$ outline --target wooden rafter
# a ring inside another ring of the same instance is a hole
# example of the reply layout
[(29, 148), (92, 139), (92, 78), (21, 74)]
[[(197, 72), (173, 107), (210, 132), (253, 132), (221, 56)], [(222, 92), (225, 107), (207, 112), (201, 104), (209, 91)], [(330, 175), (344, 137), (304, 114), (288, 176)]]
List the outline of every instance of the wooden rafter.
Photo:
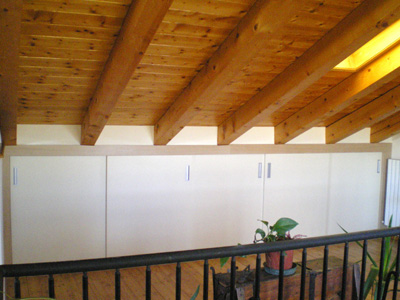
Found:
[(301, 7), (304, 1), (300, 0), (294, 1), (285, 0), (261, 1), (256, 2), (234, 30), (230, 34), (197, 75), (176, 99), (169, 109), (157, 123), (155, 127), (154, 138), (155, 145), (165, 145), (185, 126), (189, 123), (192, 119), (210, 100), (217, 93), (244, 67), (255, 54), (265, 47), (268, 42), (268, 36), (273, 33), (275, 34), (284, 30), (283, 24), (296, 17), (296, 14)]
[(138, 0), (133, 2), (126, 16), (118, 37), (112, 50), (109, 57), (91, 100), (88, 110), (84, 118), (82, 126), (81, 144), (94, 146), (114, 108), (119, 97), (125, 88), (148, 46), (171, 4), (173, 0)]
[(3, 145), (16, 145), (17, 137), (17, 100), (18, 82), (19, 42), (21, 23), (22, 0), (8, 1), (10, 0), (0, 0), (0, 43), (1, 47), (0, 66), (0, 128)]
[[(252, 127), (279, 109), (315, 82), (351, 53), (395, 21), (400, 18), (400, 3), (395, 0), (382, 1), (378, 0), (366, 0), (319, 41), (284, 71), (280, 74), (222, 124), (218, 127), (218, 144), (229, 144)], [(281, 142), (279, 137), (278, 142)]]
[(326, 128), (326, 143), (332, 144), (337, 142), (366, 127), (369, 127), (374, 124), (379, 122), (400, 111), (400, 85), (390, 91), (370, 102), (356, 111), (350, 114), (331, 125)]
[(385, 53), (372, 62), (361, 69), (344, 80), (339, 84), (294, 114), (275, 128), (275, 143), (282, 144), (287, 142), (316, 125), (325, 119), (328, 118), (341, 111), (358, 100), (379, 88), (400, 75), (400, 67), (397, 57), (400, 57), (400, 44), (396, 47)]
[(371, 128), (370, 142), (373, 143), (378, 143), (382, 141), (400, 133), (400, 113), (396, 113), (388, 118), (373, 125)]

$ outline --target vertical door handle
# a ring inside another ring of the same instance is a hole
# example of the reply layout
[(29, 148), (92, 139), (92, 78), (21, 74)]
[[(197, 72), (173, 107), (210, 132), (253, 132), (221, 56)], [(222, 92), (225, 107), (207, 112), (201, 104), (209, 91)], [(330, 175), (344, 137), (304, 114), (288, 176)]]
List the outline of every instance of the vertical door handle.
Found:
[(13, 185), (15, 185), (13, 186), (18, 185), (18, 169), (17, 167), (13, 167)]
[(185, 181), (190, 181), (190, 165), (188, 165), (186, 166)]
[(268, 163), (267, 166), (267, 178), (271, 178), (271, 163)]
[(261, 161), (258, 165), (258, 178), (262, 178), (262, 166), (263, 168)]

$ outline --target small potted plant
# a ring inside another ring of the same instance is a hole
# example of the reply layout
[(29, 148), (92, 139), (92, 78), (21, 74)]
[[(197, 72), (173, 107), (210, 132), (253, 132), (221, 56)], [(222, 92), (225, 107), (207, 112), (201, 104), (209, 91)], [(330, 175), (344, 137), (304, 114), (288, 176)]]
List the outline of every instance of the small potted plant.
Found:
[[(291, 239), (298, 237), (298, 236), (291, 238), (289, 231), (295, 228), (298, 224), (297, 222), (289, 218), (281, 218), (273, 225), (269, 225), (268, 221), (260, 220), (267, 227), (267, 232), (260, 228), (256, 230), (254, 238), (254, 243), (263, 242), (267, 243), (270, 242), (274, 242)], [(269, 273), (275, 275), (279, 274), (280, 251), (267, 253), (266, 254), (265, 271)], [(285, 251), (284, 266), (284, 275), (289, 275), (293, 273), (288, 270), (296, 270), (293, 267), (293, 250), (288, 250), (290, 251)], [(257, 238), (259, 234), (261, 238)]]

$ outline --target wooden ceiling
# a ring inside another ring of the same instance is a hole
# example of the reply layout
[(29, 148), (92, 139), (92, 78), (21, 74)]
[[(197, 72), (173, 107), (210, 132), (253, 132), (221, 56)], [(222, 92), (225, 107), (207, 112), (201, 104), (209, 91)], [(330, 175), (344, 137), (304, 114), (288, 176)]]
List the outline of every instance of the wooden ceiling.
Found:
[(400, 1), (393, 0), (133, 0), (0, 0), (1, 33), (0, 40), (2, 51), (0, 69), (0, 127), (4, 145), (16, 145), (16, 124), (82, 124), (82, 145), (94, 145), (105, 125), (154, 125), (154, 144), (165, 145), (185, 126), (218, 126), (218, 144), (223, 145), (230, 143), (254, 126), (275, 126), (275, 143), (285, 143), (314, 126), (326, 126), (326, 143), (335, 143), (364, 128), (371, 127), (371, 142), (378, 142), (400, 132), (400, 43), (395, 44), (360, 69), (345, 71), (332, 68), (386, 28), (400, 19)]

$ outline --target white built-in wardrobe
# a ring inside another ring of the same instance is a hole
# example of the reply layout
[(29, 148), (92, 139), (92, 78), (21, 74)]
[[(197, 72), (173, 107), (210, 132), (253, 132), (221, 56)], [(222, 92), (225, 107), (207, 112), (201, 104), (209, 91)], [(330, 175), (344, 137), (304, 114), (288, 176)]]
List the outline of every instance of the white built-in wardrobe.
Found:
[(326, 153), (318, 154), (175, 155), (157, 156), (12, 156), (10, 161), (12, 254), (14, 263), (52, 261), (128, 255), (251, 243), (260, 218), (273, 222), (282, 216), (294, 218), (300, 224), (293, 233), (315, 236), (342, 232), (338, 223), (350, 231), (377, 229), (382, 218), (379, 214), (381, 178), (379, 163), (382, 153)]

